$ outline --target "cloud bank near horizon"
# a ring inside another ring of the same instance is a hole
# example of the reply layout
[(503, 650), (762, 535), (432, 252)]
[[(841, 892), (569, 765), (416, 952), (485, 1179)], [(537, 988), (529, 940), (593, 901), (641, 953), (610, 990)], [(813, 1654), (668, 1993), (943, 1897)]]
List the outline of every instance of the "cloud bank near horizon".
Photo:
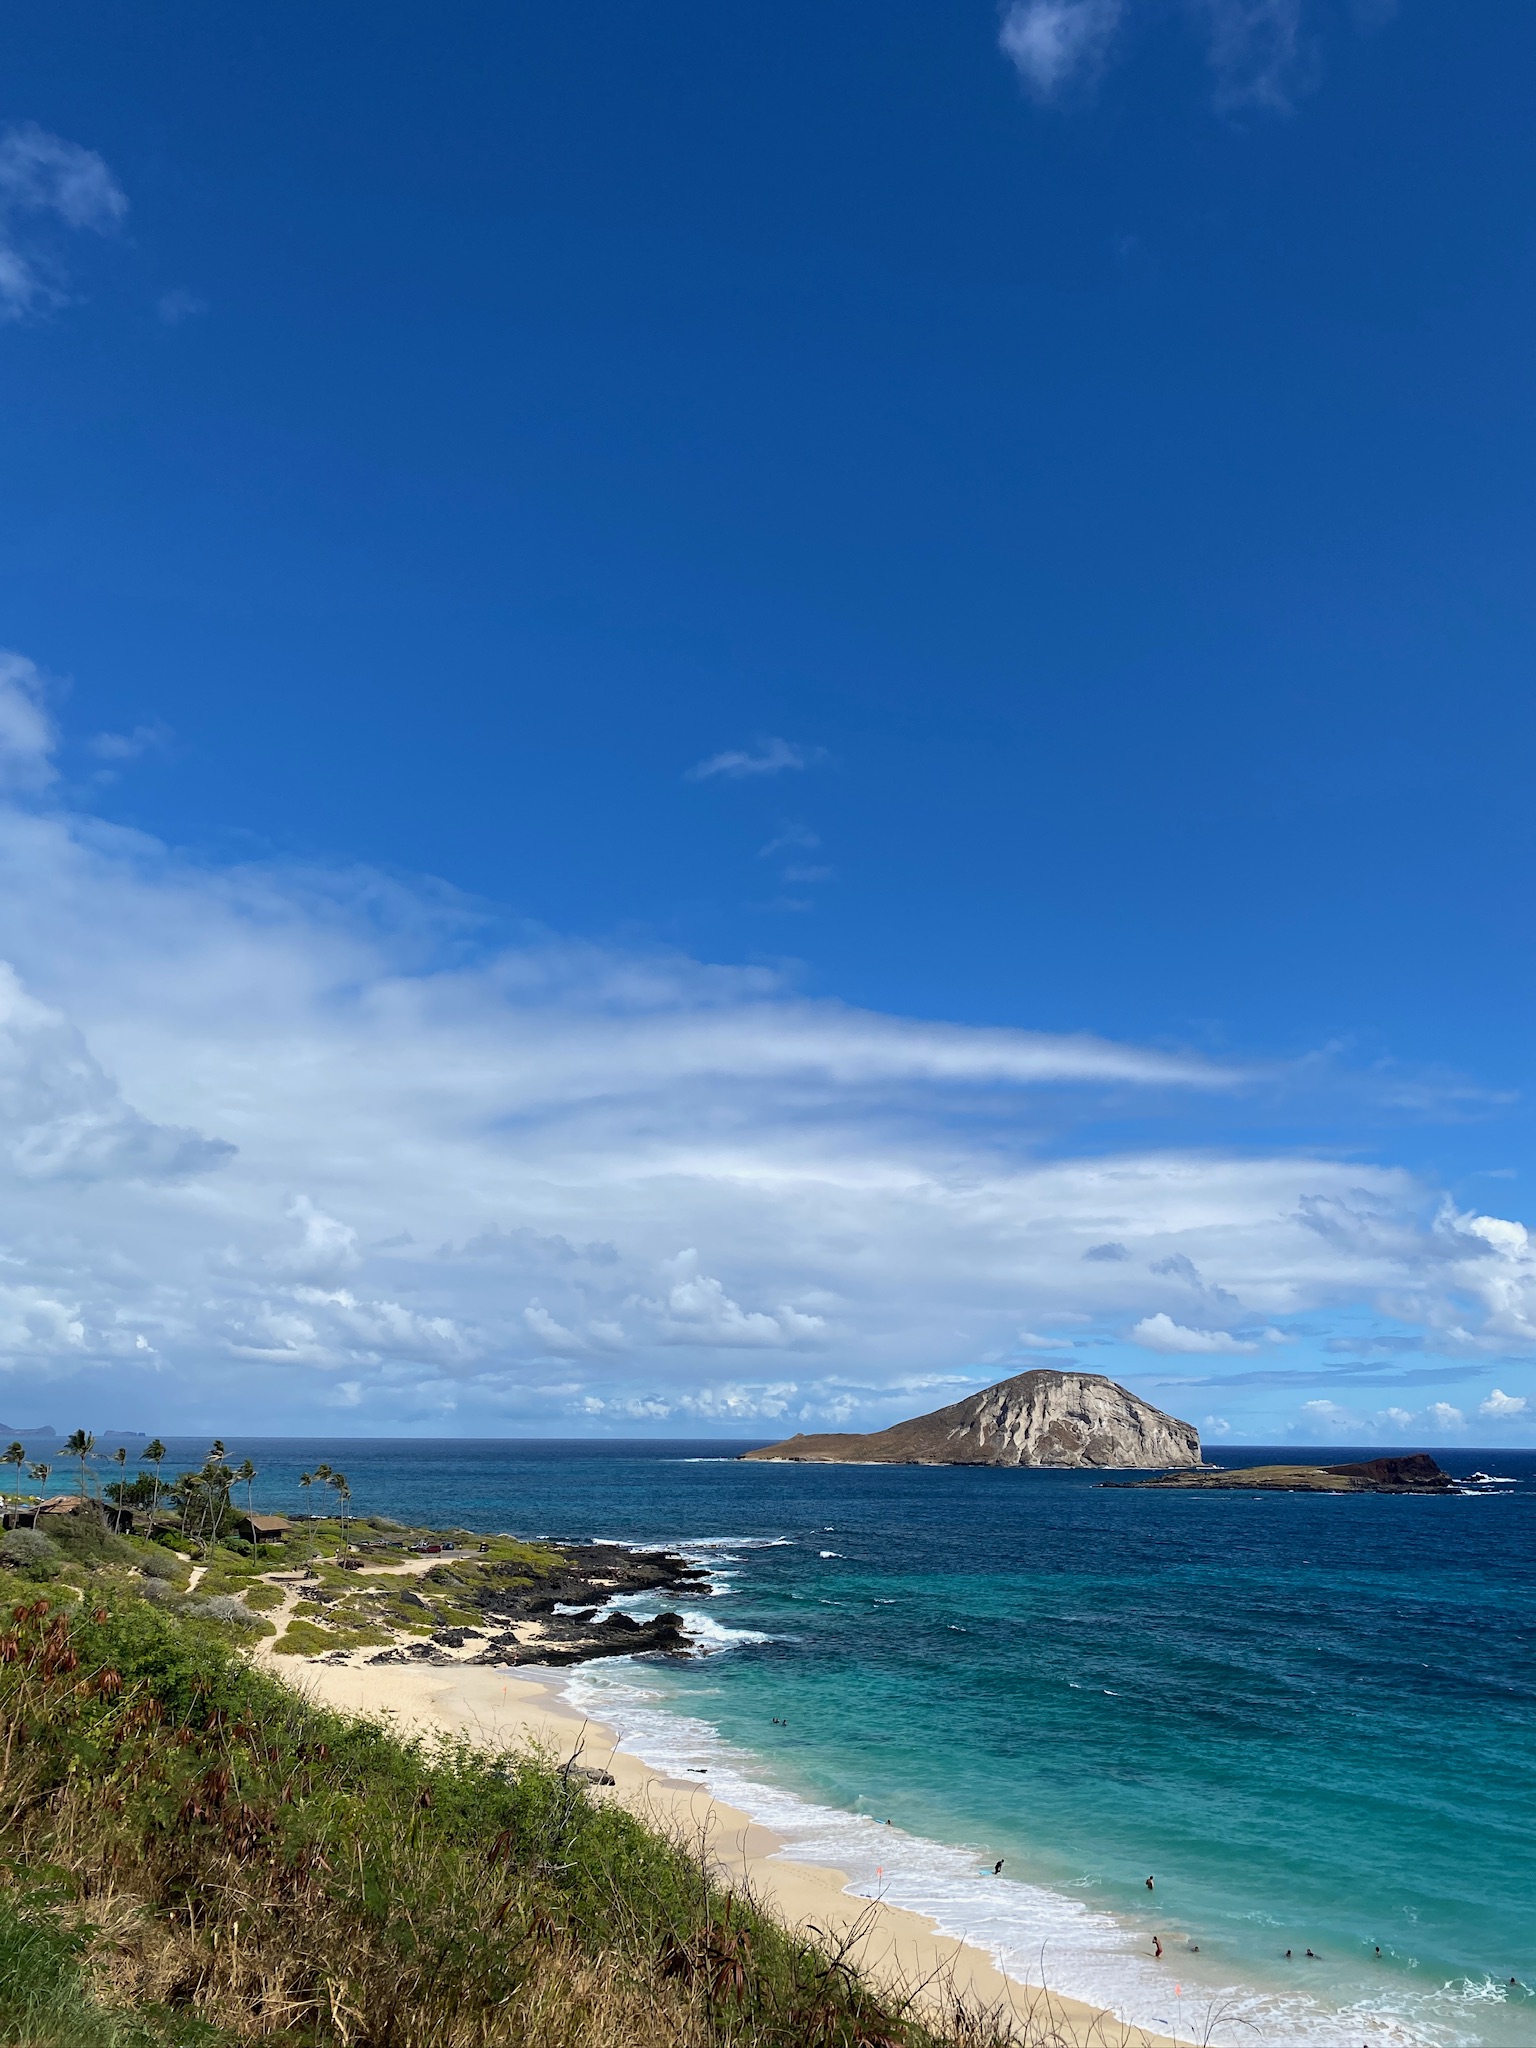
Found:
[[(1174, 1118), (1195, 1101), (1219, 1111), (1255, 1082), (1243, 1067), (1100, 1039), (912, 1020), (805, 997), (778, 973), (530, 932), (498, 939), (482, 911), (438, 887), (413, 890), (365, 869), (203, 865), (55, 799), (55, 735), (42, 678), (16, 656), (0, 663), (0, 1400), (8, 1422), (304, 1426), (708, 1432), (881, 1425), (1038, 1362), (1161, 1379), (1195, 1412), (1206, 1388), (1317, 1386), (1332, 1345), (1352, 1394), (1417, 1378), (1486, 1378), (1478, 1427), (1519, 1438), (1533, 1418), (1511, 1368), (1536, 1354), (1536, 1249), (1519, 1221), (1464, 1212), (1401, 1167), (1229, 1146), (1073, 1142), (1071, 1114)], [(1348, 1410), (1376, 1429), (1456, 1433), (1450, 1415), (1381, 1404)], [(1286, 1412), (1304, 1432), (1323, 1411), (1286, 1391)]]

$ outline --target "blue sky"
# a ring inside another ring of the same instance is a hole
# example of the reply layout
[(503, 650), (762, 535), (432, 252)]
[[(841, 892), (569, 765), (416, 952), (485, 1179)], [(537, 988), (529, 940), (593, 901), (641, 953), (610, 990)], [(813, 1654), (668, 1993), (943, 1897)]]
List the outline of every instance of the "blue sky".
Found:
[(1536, 1442), (1536, 1250), (1531, 1243), (1533, 290), (1534, 20), (1508, 6), (1294, 0), (1019, 0), (1016, 5), (263, 7), (168, 4), (137, 14), (64, 0), (11, 13), (0, 121), (0, 960), (0, 1419), (14, 1423), (546, 1432), (877, 1426), (1039, 1361), (1108, 1371), (1231, 1440)]

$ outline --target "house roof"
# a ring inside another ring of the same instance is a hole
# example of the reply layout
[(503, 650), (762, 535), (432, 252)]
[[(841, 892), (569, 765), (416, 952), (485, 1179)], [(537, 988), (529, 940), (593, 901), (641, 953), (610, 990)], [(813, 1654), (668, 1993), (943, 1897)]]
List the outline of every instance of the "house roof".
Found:
[(292, 1526), (289, 1520), (282, 1516), (250, 1514), (237, 1516), (237, 1526), (243, 1525), (248, 1527), (258, 1534), (285, 1534)]

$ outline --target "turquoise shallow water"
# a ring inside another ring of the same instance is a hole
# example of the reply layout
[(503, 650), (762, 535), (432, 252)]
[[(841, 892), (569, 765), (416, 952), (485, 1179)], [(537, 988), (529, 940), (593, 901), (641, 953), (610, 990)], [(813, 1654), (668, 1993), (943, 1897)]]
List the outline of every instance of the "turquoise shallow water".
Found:
[(783, 1829), (798, 1849), (994, 1948), (1016, 1970), (1196, 2036), (1214, 2013), (1217, 2039), (1528, 2048), (1535, 2044), (1536, 1824), (1536, 1455), (1480, 1452), (1445, 1462), (1517, 1475), (1502, 1497), (1429, 1499), (1143, 1494), (1068, 1473), (744, 1466), (707, 1445), (396, 1444), (249, 1444), (268, 1506), (301, 1506), (295, 1473), (319, 1455), (347, 1467), (359, 1510), (529, 1532), (687, 1543), (711, 1566), (716, 1590), (693, 1617), (711, 1654), (689, 1664), (624, 1662), (582, 1668), (571, 1693), (657, 1761), (688, 1770)]

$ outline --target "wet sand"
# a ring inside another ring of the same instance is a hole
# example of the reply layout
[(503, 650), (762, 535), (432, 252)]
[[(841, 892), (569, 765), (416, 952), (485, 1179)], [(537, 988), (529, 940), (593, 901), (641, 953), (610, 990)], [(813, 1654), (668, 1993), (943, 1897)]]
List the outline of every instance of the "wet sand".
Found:
[(1002, 1974), (985, 1951), (943, 1935), (926, 1917), (848, 1893), (845, 1873), (787, 1859), (782, 1839), (746, 1814), (714, 1798), (700, 1782), (669, 1777), (624, 1751), (614, 1729), (579, 1717), (548, 1676), (467, 1664), (372, 1666), (360, 1661), (317, 1663), (258, 1652), (265, 1667), (321, 1704), (346, 1712), (387, 1719), (404, 1734), (449, 1734), (495, 1749), (534, 1750), (552, 1758), (612, 1772), (613, 1788), (594, 1788), (594, 1797), (614, 1799), (668, 1836), (702, 1851), (725, 1879), (745, 1889), (786, 1924), (850, 1943), (850, 1958), (874, 1982), (917, 1993), (918, 2002), (937, 2012), (944, 1981), (974, 2004), (1006, 2007), (1018, 2016), (1021, 2034), (1038, 2048), (1166, 2048), (1168, 2039), (1041, 1987), (1026, 1985)]

